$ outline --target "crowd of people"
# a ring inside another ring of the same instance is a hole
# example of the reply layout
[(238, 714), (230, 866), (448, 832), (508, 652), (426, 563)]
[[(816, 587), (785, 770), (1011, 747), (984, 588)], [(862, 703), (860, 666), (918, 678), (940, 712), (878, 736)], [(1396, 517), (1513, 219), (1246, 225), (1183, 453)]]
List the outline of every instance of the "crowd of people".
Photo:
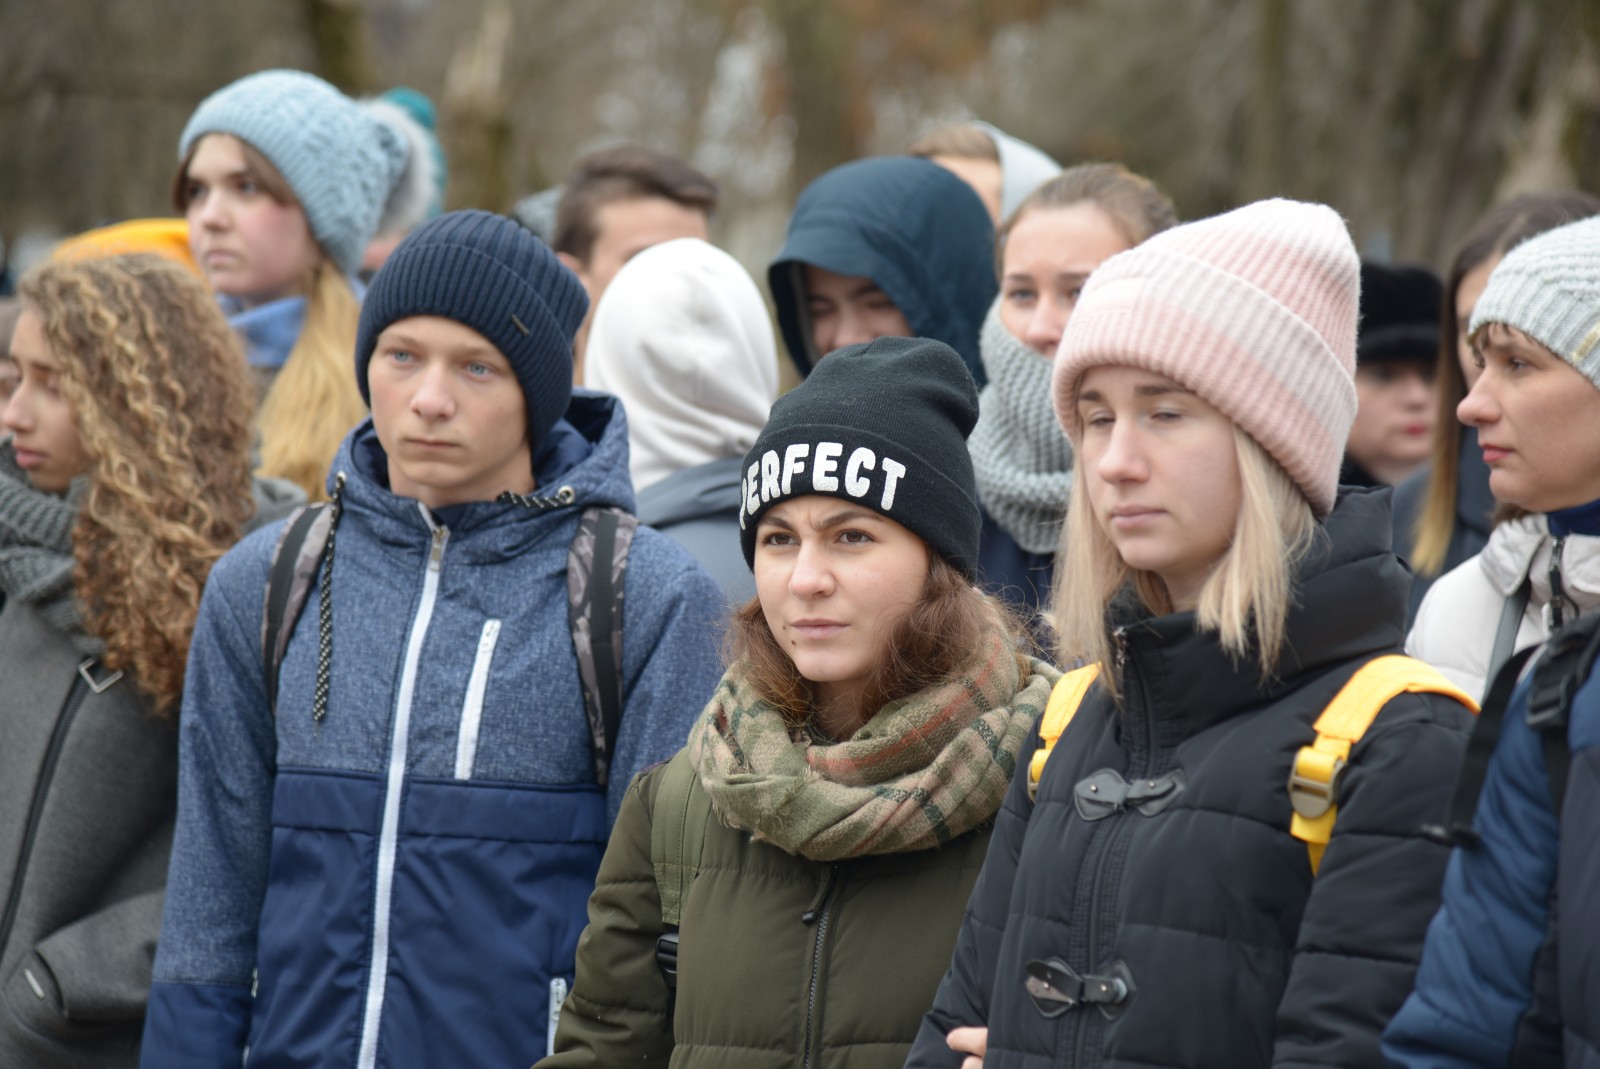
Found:
[[(805, 187), (761, 284), (710, 239), (718, 186), (688, 162), (635, 144), (599, 150), (513, 214), (444, 209), (447, 172), (431, 102), (410, 88), (359, 101), (303, 71), (245, 76), (199, 102), (174, 150), (173, 218), (121, 221), (65, 241), (0, 303), (0, 967), (0, 1065), (44, 1069), (508, 1067), (1585, 1066), (1600, 1063), (1600, 949), (1582, 903), (1600, 886), (1592, 804), (1600, 805), (1600, 612), (1600, 199), (1574, 190), (1526, 194), (1493, 206), (1461, 240), (1447, 272), (1363, 259), (1333, 208), (1275, 198), (1185, 223), (1158, 184), (1113, 162), (1067, 166), (985, 122), (936, 128), (898, 155), (845, 162)], [(780, 395), (780, 344), (800, 383)]]

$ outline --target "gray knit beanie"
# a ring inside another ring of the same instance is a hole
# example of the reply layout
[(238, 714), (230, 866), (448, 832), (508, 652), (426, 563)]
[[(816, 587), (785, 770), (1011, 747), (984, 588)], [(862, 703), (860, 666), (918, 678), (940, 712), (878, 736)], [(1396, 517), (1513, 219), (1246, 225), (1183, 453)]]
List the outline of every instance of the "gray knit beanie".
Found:
[(329, 257), (347, 275), (357, 272), (391, 191), (407, 163), (408, 147), (400, 135), (331, 85), (311, 74), (289, 70), (269, 70), (244, 77), (207, 97), (193, 113), (180, 138), (179, 159), (186, 162), (197, 140), (210, 133), (231, 134), (255, 148), (281, 173), (305, 214), (312, 234)]
[(1592, 217), (1548, 231), (1518, 245), (1495, 267), (1470, 319), (1469, 333), (1475, 333), (1487, 323), (1498, 323), (1517, 329), (1574, 366), (1600, 388), (1600, 354), (1595, 351), (1600, 339), (1600, 217)]

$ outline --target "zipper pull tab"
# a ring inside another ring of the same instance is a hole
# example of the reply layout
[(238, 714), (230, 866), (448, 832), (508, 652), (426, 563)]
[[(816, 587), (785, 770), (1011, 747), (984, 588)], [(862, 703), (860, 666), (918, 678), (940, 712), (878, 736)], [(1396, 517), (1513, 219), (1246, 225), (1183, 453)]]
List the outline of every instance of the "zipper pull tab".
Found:
[(1553, 544), (1548, 574), (1551, 596), (1547, 609), (1549, 630), (1553, 633), (1564, 625), (1565, 617), (1563, 602), (1567, 600), (1564, 589), (1561, 567), (1565, 536), (1557, 536)]
[(441, 566), (443, 549), (449, 530), (441, 525), (433, 529), (428, 565), (429, 571), (438, 572)]
[(1114, 654), (1114, 664), (1119, 671), (1125, 667), (1127, 655), (1127, 646), (1126, 629), (1122, 626), (1117, 626), (1112, 633), (1113, 642), (1115, 647)]
[(800, 919), (805, 926), (815, 923), (833, 889), (838, 866), (831, 865), (828, 869), (820, 888), (809, 907), (803, 912)]

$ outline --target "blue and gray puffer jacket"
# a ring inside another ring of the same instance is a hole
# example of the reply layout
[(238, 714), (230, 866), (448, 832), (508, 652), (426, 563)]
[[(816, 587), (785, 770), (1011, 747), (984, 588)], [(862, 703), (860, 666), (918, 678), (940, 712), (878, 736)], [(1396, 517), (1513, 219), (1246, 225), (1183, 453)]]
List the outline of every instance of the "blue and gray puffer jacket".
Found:
[(526, 1066), (544, 1054), (548, 1021), (572, 974), (577, 939), (612, 820), (634, 772), (677, 751), (720, 676), (714, 640), (725, 601), (719, 588), (683, 549), (645, 527), (636, 532), (624, 581), (623, 718), (608, 790), (596, 785), (591, 738), (568, 621), (567, 556), (582, 510), (592, 504), (633, 508), (624, 420), (613, 398), (579, 393), (566, 417), (586, 440), (583, 459), (555, 478), (541, 465), (541, 486), (573, 488), (572, 504), (545, 512), (493, 501), (454, 507), (446, 522), (387, 489), (386, 460), (369, 421), (345, 440), (334, 466), (347, 475), (332, 567), (332, 679), (326, 718), (312, 719), (318, 643), (318, 586), (284, 656), (275, 718), (268, 710), (261, 655), (263, 596), (278, 524), (251, 536), (219, 562), (206, 589), (193, 642), (181, 723), (178, 823), (142, 1062), (163, 1069), (228, 1066)]

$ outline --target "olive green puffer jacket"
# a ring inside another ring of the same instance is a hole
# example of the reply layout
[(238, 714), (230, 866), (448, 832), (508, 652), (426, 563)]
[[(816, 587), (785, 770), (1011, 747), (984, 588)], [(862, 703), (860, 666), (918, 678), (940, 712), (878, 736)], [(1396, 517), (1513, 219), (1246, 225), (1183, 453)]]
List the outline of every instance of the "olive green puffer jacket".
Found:
[(709, 818), (698, 873), (683, 902), (675, 1012), (655, 952), (663, 927), (651, 855), (652, 821), (665, 765), (638, 776), (621, 808), (589, 908), (589, 924), (577, 948), (577, 983), (562, 1010), (553, 1054), (538, 1069), (633, 1066), (854, 1069), (899, 1069), (949, 962), (957, 930), (991, 836), (988, 823), (936, 849), (823, 864), (793, 855)]

